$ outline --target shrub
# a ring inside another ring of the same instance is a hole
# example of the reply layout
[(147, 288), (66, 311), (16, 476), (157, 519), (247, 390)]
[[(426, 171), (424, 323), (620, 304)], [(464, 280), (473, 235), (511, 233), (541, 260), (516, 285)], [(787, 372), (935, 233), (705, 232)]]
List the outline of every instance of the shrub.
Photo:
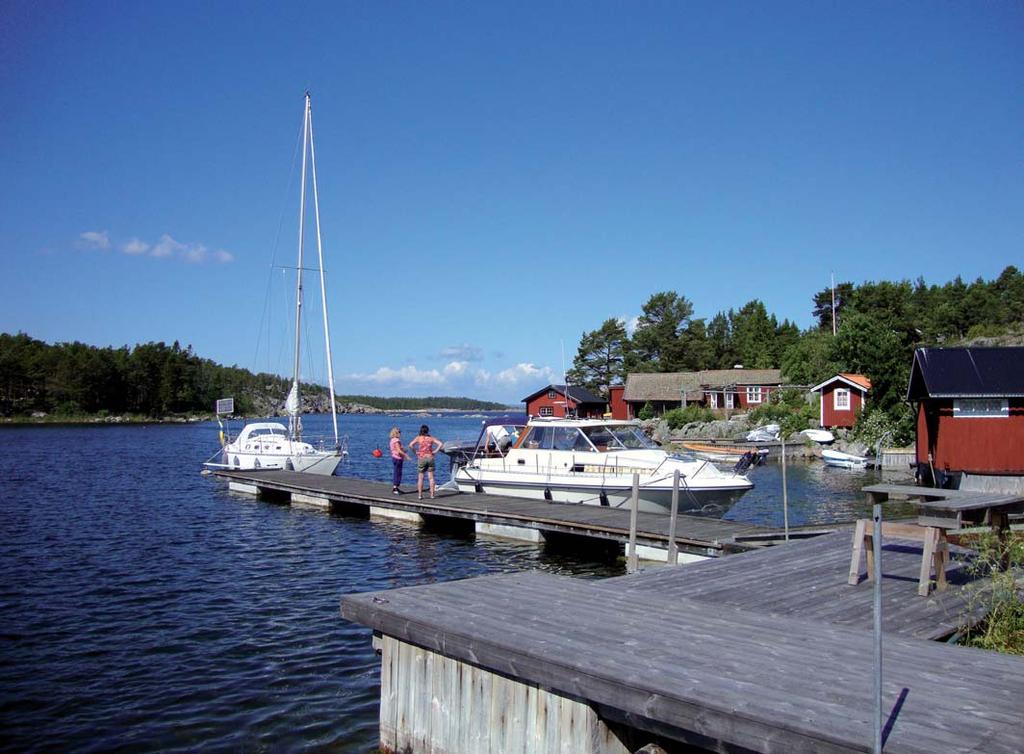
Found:
[(966, 565), (967, 572), (976, 579), (963, 588), (967, 591), (968, 615), (982, 613), (986, 616), (979, 624), (971, 625), (966, 619), (961, 622), (961, 644), (1012, 654), (1024, 655), (1024, 595), (1015, 578), (1015, 570), (1024, 565), (1024, 539), (1012, 536), (1003, 541), (993, 534), (988, 532), (962, 539), (963, 544), (976, 548), (978, 555)]
[(706, 422), (714, 420), (714, 415), (711, 409), (697, 405), (688, 406), (669, 410), (663, 416), (663, 418), (671, 429), (677, 429), (687, 424), (694, 422)]
[(647, 401), (637, 414), (638, 418), (642, 420), (647, 420), (652, 419), (654, 415), (654, 411), (651, 402)]
[(750, 412), (749, 419), (755, 426), (773, 423), (779, 424), (781, 433), (783, 437), (807, 428), (818, 419), (819, 411), (817, 395), (812, 403), (807, 401), (805, 392), (795, 388), (772, 392), (768, 401)]
[(874, 407), (860, 415), (852, 433), (855, 439), (872, 448), (879, 443), (903, 446), (913, 443), (915, 437), (914, 418), (912, 411), (907, 406), (900, 406), (887, 411)]

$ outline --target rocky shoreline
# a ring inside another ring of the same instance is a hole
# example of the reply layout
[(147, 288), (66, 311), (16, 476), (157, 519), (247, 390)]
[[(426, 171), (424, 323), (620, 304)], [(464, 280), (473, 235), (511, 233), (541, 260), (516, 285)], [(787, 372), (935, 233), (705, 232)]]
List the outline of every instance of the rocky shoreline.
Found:
[[(662, 419), (645, 420), (641, 422), (646, 433), (658, 442), (680, 450), (683, 442), (706, 442), (715, 444), (756, 445), (745, 440), (746, 433), (756, 428), (745, 414), (738, 414), (728, 419), (705, 422), (692, 422), (675, 429), (670, 428), (667, 422)], [(874, 454), (874, 450), (863, 443), (853, 439), (849, 430), (837, 429), (832, 431), (836, 439), (830, 446), (823, 446), (796, 432), (786, 437), (787, 457), (803, 457), (809, 459), (819, 459), (824, 447), (859, 456), (869, 456)]]

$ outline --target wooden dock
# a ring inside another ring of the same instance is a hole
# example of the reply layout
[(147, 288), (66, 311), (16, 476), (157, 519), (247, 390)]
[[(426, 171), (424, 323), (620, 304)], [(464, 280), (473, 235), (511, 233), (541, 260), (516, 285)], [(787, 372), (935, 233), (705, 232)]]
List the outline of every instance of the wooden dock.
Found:
[[(417, 522), (432, 519), (462, 520), (471, 523), (478, 534), (540, 542), (551, 536), (582, 537), (624, 544), (629, 541), (630, 511), (624, 508), (566, 504), (493, 495), (439, 491), (436, 499), (417, 500), (415, 493), (393, 495), (389, 484), (339, 476), (320, 476), (294, 472), (265, 470), (242, 472), (216, 472), (217, 476), (228, 480), (231, 489), (270, 498), (332, 509), (355, 506), (371, 515)], [(700, 516), (679, 514), (675, 538), (681, 552), (695, 557), (713, 557), (728, 551), (749, 549), (772, 535), (762, 527)], [(638, 514), (637, 533), (638, 553), (642, 559), (664, 561), (668, 546), (669, 515), (642, 512)]]
[[(653, 742), (671, 753), (693, 746), (714, 751), (798, 752), (858, 752), (871, 751), (873, 703), (872, 633), (859, 627), (870, 620), (870, 584), (847, 585), (850, 535), (837, 535), (675, 568), (664, 568), (601, 582), (535, 573), (504, 575), (343, 597), (342, 616), (374, 629), (382, 656), (381, 745), (383, 752), (501, 752), (627, 754)], [(883, 679), (885, 752), (985, 752), (995, 754), (1024, 751), (1024, 659), (913, 638), (928, 620), (955, 619), (956, 605), (917, 596), (915, 575), (920, 556), (903, 558), (914, 547), (887, 541), (883, 557), (886, 626)]]

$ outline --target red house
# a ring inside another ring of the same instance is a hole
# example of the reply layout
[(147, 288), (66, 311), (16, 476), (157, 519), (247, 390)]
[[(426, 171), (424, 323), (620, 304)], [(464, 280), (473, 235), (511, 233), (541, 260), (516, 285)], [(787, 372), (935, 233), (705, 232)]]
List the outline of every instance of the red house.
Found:
[(867, 394), (871, 387), (871, 381), (864, 375), (849, 373), (841, 373), (811, 388), (811, 392), (821, 392), (819, 424), (822, 428), (853, 427), (867, 400)]
[(602, 418), (608, 403), (603, 399), (578, 386), (549, 385), (522, 399), (526, 406), (526, 413), (530, 416), (553, 417), (565, 417), (567, 407), (569, 412), (580, 418)]
[(915, 352), (907, 396), (916, 409), (916, 456), (919, 479), (929, 486), (944, 486), (987, 491), (1021, 492), (1024, 488), (1024, 348), (922, 348)]

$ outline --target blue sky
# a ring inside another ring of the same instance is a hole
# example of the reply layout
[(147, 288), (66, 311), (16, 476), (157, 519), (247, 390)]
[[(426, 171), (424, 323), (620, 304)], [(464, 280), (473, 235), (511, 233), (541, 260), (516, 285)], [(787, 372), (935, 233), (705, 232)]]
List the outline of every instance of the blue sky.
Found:
[(581, 334), (610, 316), (635, 317), (652, 292), (678, 290), (704, 317), (760, 297), (772, 312), (808, 326), (813, 293), (836, 280), (992, 278), (1006, 265), (1024, 263), (1024, 5), (1017, 3), (324, 3), (66, 3), (7, 1), (0, 21), (0, 328), (52, 341), (79, 340), (102, 346), (178, 340), (210, 358), (251, 368), (287, 371), (287, 303), (266, 294), (286, 288), (271, 264), (293, 264), (298, 184), (292, 174), (304, 90), (312, 92), (338, 390), (393, 395), (459, 394), (513, 401), (561, 375), (561, 344), (570, 360)]

